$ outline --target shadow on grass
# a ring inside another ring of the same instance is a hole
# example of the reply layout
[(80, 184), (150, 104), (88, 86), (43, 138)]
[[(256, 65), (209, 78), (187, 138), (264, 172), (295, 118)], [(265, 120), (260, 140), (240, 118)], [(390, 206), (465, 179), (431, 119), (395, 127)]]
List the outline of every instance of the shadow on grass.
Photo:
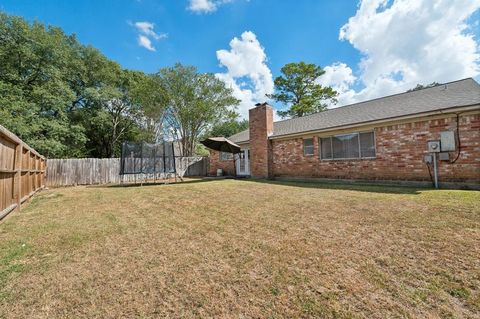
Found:
[(204, 183), (213, 181), (232, 180), (246, 182), (265, 184), (307, 188), (347, 190), (364, 192), (393, 194), (420, 194), (420, 191), (431, 190), (429, 187), (417, 187), (398, 185), (373, 184), (356, 182), (355, 184), (342, 181), (330, 181), (326, 182), (318, 181), (300, 181), (272, 180), (245, 178), (234, 178), (229, 177), (225, 178), (202, 178), (183, 181), (178, 180), (177, 182), (171, 181), (168, 183), (158, 181), (156, 182), (146, 182), (142, 184), (138, 183), (115, 184), (105, 185), (92, 185), (86, 187), (93, 188), (124, 188), (141, 187), (160, 186), (164, 185), (173, 186)]
[(421, 191), (430, 190), (432, 189), (428, 187), (417, 187), (398, 185), (376, 185), (365, 183), (357, 183), (355, 184), (342, 181), (335, 182), (309, 181), (294, 181), (272, 180), (248, 179), (249, 182), (277, 185), (308, 188), (325, 189), (333, 189), (354, 191), (375, 193), (396, 194), (401, 194), (418, 195)]
[(195, 179), (183, 181), (179, 180), (176, 181), (178, 182), (173, 181), (169, 181), (168, 183), (158, 181), (154, 182), (134, 183), (117, 184), (95, 185), (90, 185), (86, 187), (91, 188), (124, 188), (139, 187), (162, 186), (171, 186), (191, 184), (201, 183), (213, 181), (217, 180), (215, 179), (207, 179), (203, 178), (201, 179)]

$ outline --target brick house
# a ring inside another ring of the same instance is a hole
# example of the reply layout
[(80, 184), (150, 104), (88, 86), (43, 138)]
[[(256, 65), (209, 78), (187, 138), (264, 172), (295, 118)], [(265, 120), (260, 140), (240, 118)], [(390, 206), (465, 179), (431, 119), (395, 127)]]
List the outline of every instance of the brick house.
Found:
[[(304, 117), (274, 122), (272, 107), (267, 104), (258, 104), (249, 111), (249, 129), (228, 138), (242, 147), (242, 152), (236, 163), (237, 174), (261, 178), (317, 178), (394, 181), (431, 181), (432, 163), (426, 164), (432, 157), (427, 149), (427, 141), (439, 140), (443, 142), (441, 152), (437, 154), (438, 174), (440, 183), (454, 182), (480, 185), (480, 84), (469, 78), (434, 87), (394, 95), (332, 109)], [(231, 175), (234, 168), (231, 154), (211, 151), (209, 173), (214, 175), (219, 167)]]

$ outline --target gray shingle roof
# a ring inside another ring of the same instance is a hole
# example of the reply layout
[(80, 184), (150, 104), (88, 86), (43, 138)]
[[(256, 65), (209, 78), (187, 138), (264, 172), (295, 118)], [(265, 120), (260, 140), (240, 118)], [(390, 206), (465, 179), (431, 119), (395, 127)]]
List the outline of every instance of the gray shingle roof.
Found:
[(249, 141), (249, 129), (242, 131), (229, 137), (228, 139), (235, 143), (238, 143), (245, 142)]
[[(471, 78), (465, 79), (440, 85), (435, 87), (397, 94), (367, 101), (353, 104), (328, 110), (324, 112), (316, 113), (308, 116), (275, 122), (273, 126), (274, 131), (272, 137), (287, 135), (304, 132), (314, 131), (382, 120), (405, 116), (425, 113), (433, 111), (444, 110), (455, 107), (475, 105), (480, 104), (480, 85)], [(249, 141), (249, 131), (245, 130), (230, 137), (232, 141), (238, 143)]]

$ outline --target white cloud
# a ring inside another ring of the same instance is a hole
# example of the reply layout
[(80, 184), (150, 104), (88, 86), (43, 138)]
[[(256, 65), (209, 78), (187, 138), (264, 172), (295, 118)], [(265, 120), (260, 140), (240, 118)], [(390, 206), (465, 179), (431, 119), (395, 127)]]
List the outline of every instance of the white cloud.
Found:
[(338, 105), (343, 105), (347, 104), (352, 103), (355, 92), (351, 87), (357, 79), (353, 74), (353, 70), (344, 63), (338, 62), (324, 68), (325, 72), (318, 80), (319, 84), (326, 86), (330, 86), (334, 89), (339, 93), (338, 100)]
[(263, 102), (268, 100), (265, 95), (273, 92), (274, 86), (272, 74), (266, 63), (267, 59), (264, 49), (253, 32), (247, 31), (242, 34), (240, 39), (236, 37), (231, 40), (230, 45), (230, 50), (221, 50), (217, 51), (217, 58), (222, 66), (227, 68), (227, 72), (216, 74), (216, 76), (225, 82), (234, 92), (234, 96), (240, 100), (239, 113), (244, 118), (248, 118), (248, 110), (253, 107), (256, 103)]
[(167, 37), (167, 35), (163, 33), (161, 34), (157, 34), (154, 30), (154, 24), (149, 22), (137, 22), (136, 21), (135, 26), (139, 32), (143, 33), (145, 35), (153, 38), (157, 40)]
[(189, 2), (188, 9), (194, 12), (199, 13), (208, 13), (213, 12), (217, 10), (219, 6), (228, 3), (233, 2), (233, 0), (189, 0)]
[(154, 23), (144, 21), (142, 22), (137, 22), (133, 24), (139, 34), (137, 39), (140, 46), (145, 48), (151, 51), (156, 51), (156, 50), (152, 43), (152, 39), (157, 41), (168, 37), (167, 33), (158, 33), (154, 31), (154, 27), (155, 27)]
[(340, 39), (348, 41), (362, 54), (358, 75), (357, 84), (365, 88), (357, 91), (351, 89), (354, 79), (350, 68), (344, 64), (334, 64), (328, 72), (330, 82), (325, 79), (324, 84), (330, 84), (338, 89), (341, 94), (340, 101), (346, 103), (364, 100), (404, 91), (419, 83), (426, 84), (433, 82), (445, 82), (467, 77), (474, 77), (480, 75), (480, 54), (479, 45), (470, 30), (475, 27), (468, 25), (467, 20), (480, 6), (480, 0), (397, 0), (393, 1), (383, 0), (362, 0), (356, 13), (340, 30)]
[(148, 37), (143, 35), (139, 35), (138, 38), (138, 44), (142, 47), (146, 48), (148, 50), (152, 51), (156, 51), (156, 50), (152, 45), (151, 41)]

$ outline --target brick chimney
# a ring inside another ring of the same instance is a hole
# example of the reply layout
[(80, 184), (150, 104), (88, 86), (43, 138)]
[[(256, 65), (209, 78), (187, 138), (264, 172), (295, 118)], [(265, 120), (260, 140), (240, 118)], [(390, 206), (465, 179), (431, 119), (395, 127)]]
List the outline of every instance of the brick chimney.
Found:
[(250, 145), (250, 154), (251, 176), (255, 178), (266, 178), (270, 177), (271, 157), (271, 153), (270, 142), (268, 138), (273, 132), (273, 108), (266, 103), (258, 103), (255, 107), (249, 110), (249, 123)]

